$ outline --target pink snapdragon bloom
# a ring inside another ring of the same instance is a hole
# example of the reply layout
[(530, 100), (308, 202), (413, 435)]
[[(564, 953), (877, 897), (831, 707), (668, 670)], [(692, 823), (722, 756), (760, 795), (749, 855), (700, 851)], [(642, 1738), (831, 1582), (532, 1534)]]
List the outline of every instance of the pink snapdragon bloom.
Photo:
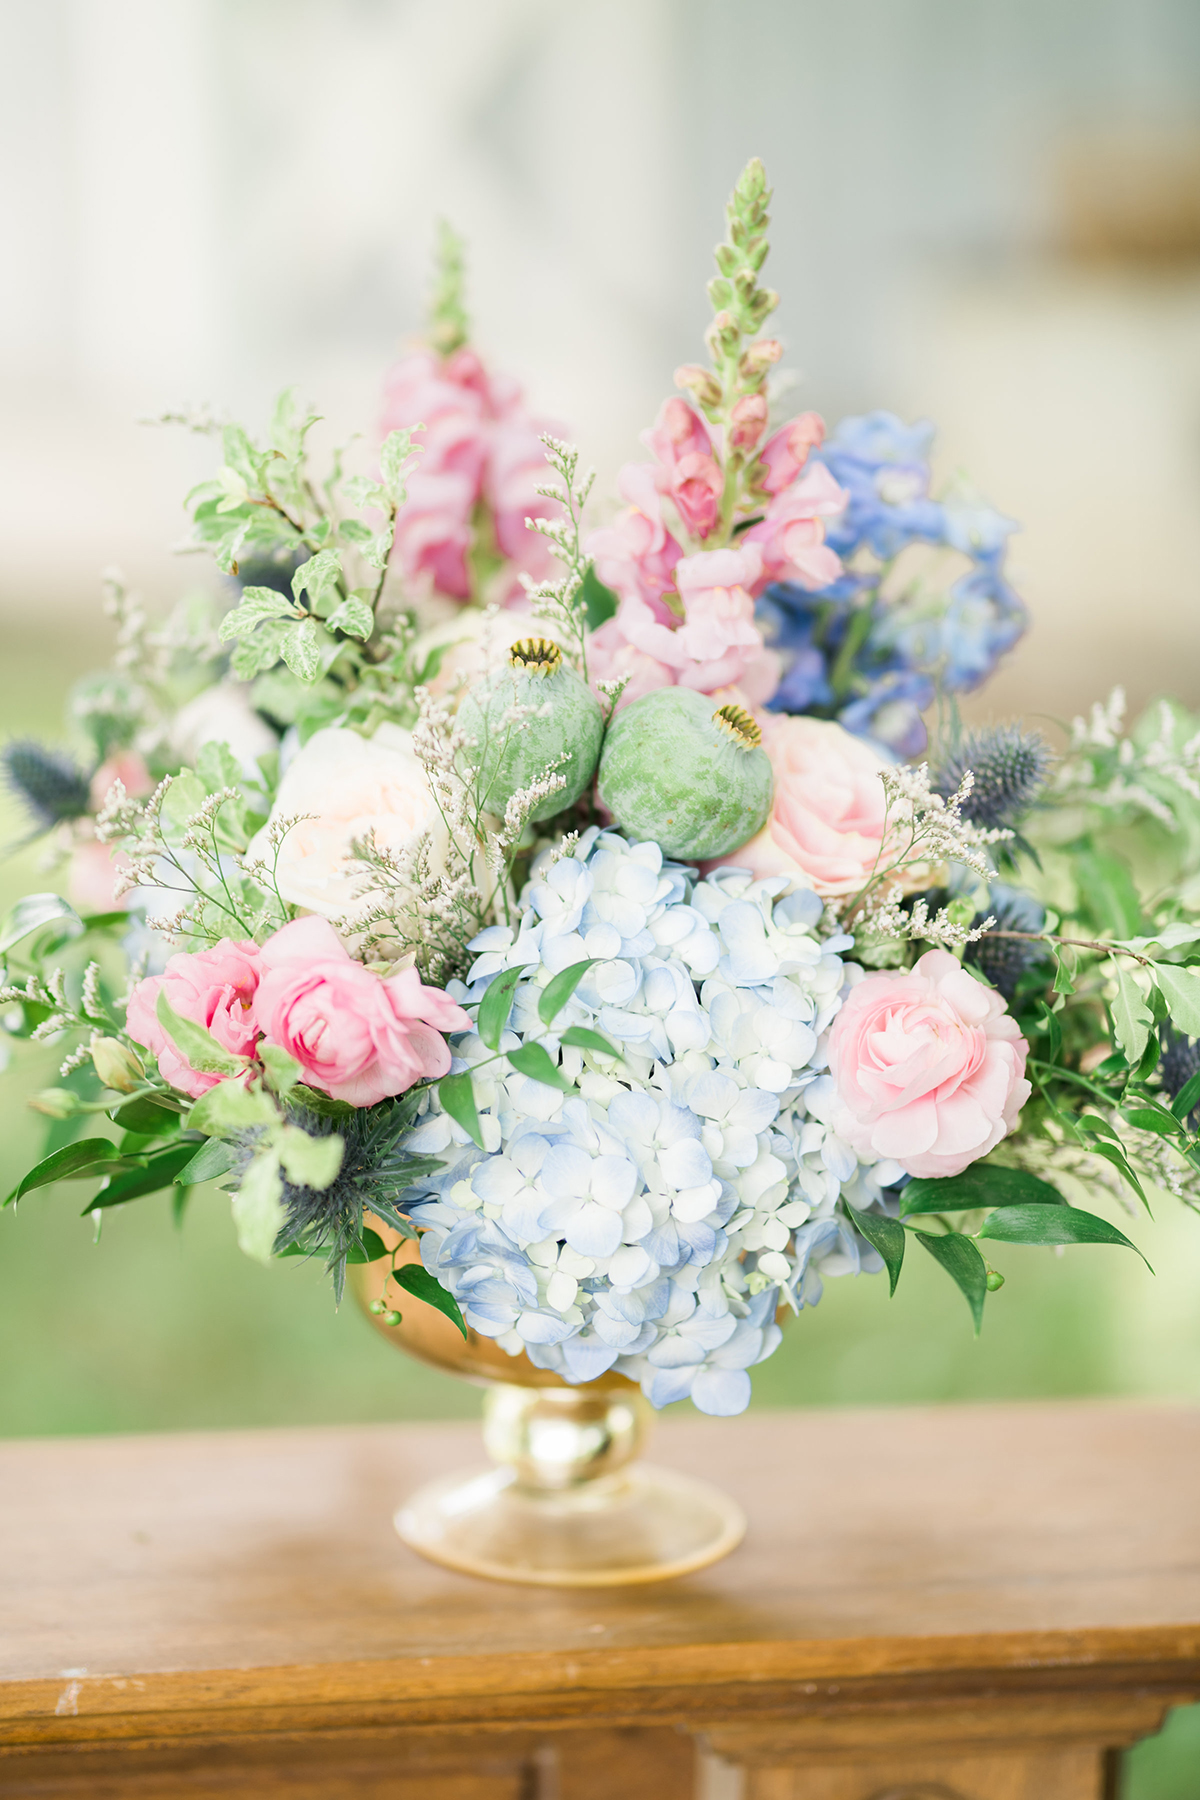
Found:
[(885, 834), (886, 796), (879, 773), (887, 764), (871, 747), (838, 724), (804, 716), (770, 715), (763, 722), (763, 746), (771, 761), (775, 781), (772, 810), (766, 826), (746, 844), (718, 861), (752, 871), (757, 877), (792, 874), (824, 896), (849, 895), (859, 891), (880, 859)]
[(162, 975), (145, 978), (134, 987), (127, 1007), (126, 1028), (132, 1038), (155, 1054), (162, 1077), (180, 1092), (197, 1099), (224, 1078), (192, 1069), (158, 1022), (156, 1009), (161, 992), (176, 1013), (206, 1029), (221, 1047), (239, 1056), (253, 1056), (259, 1033), (253, 1009), (261, 973), (261, 952), (253, 942), (222, 940), (210, 950), (193, 953), (180, 952), (169, 959)]
[(806, 464), (810, 451), (823, 442), (825, 431), (824, 420), (813, 411), (800, 415), (771, 436), (758, 454), (766, 472), (761, 485), (770, 496), (778, 495), (794, 481)]
[(824, 519), (844, 511), (849, 497), (820, 462), (771, 499), (764, 519), (745, 533), (742, 542), (761, 546), (765, 583), (787, 579), (812, 590), (826, 586), (842, 573), (841, 559), (824, 544)]
[[(663, 523), (661, 498), (651, 464), (624, 464), (617, 477), (617, 491), (629, 504), (610, 527), (598, 528), (590, 534), (587, 547), (594, 558), (599, 579), (621, 596), (642, 599), (654, 605), (675, 586), (675, 567), (682, 554), (682, 548)], [(661, 616), (666, 620), (670, 610), (662, 607)]]
[(675, 568), (679, 612), (630, 592), (622, 601), (618, 613), (594, 634), (589, 644), (589, 667), (597, 681), (628, 673), (632, 677), (621, 699), (621, 705), (664, 685), (683, 685), (708, 693), (736, 684), (749, 700), (766, 699), (777, 684), (781, 665), (776, 653), (766, 650), (755, 622), (751, 591), (761, 575), (761, 552), (754, 546), (705, 552), (678, 561)]
[(730, 447), (745, 451), (753, 448), (760, 439), (768, 421), (768, 402), (765, 393), (742, 396), (731, 409), (728, 439)]
[(350, 957), (330, 922), (317, 916), (305, 916), (280, 929), (261, 950), (261, 977), (254, 999), (254, 1018), (267, 1040), (286, 1050), (301, 1064), (306, 1082), (335, 1098), (361, 1108), (403, 1092), (424, 1077), (441, 1077), (450, 1070), (451, 1054), (442, 1032), (468, 1029), (469, 1016), (440, 989), (424, 986), (414, 968), (383, 979)]
[(1024, 1072), (1029, 1048), (1001, 997), (975, 980), (947, 950), (931, 949), (907, 972), (870, 972), (852, 988), (834, 1022), (829, 1038), (829, 1066), (838, 1096), (831, 1118), (832, 1128), (863, 1160), (894, 1159), (915, 1178), (941, 1178), (955, 1175), (992, 1150), (1013, 1128), (1031, 1089)]
[(420, 466), (407, 480), (407, 499), (397, 516), (392, 557), (408, 582), (426, 576), (437, 591), (451, 598), (465, 600), (471, 595), (467, 559), (471, 546), (475, 488), (467, 474), (457, 470), (438, 471)]
[(656, 484), (673, 500), (686, 530), (701, 539), (709, 535), (717, 521), (725, 477), (713, 454), (711, 438), (702, 419), (678, 396), (664, 401), (656, 425), (642, 436), (662, 467), (655, 471)]
[[(414, 351), (400, 360), (386, 377), (382, 432), (423, 424), (421, 458), (408, 481), (408, 499), (397, 517), (394, 555), (406, 580), (425, 579), (436, 592), (461, 600), (470, 598), (468, 556), (473, 538), (475, 509), (483, 500), (493, 509), (498, 548), (517, 567), (539, 580), (549, 566), (550, 553), (544, 539), (524, 526), (526, 517), (556, 515), (557, 507), (533, 491), (549, 475), (538, 433), (561, 428), (527, 414), (518, 385), (507, 378), (489, 375), (476, 353), (465, 345), (444, 360), (427, 350)], [(505, 599), (523, 599), (520, 583), (515, 579)]]

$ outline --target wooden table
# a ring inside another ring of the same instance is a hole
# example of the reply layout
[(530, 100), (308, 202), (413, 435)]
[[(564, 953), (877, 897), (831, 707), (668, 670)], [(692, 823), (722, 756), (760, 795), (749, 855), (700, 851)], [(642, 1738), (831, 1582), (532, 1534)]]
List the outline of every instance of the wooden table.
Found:
[(422, 1563), (394, 1537), (389, 1516), (400, 1498), (424, 1478), (481, 1460), (476, 1431), (454, 1424), (11, 1443), (0, 1449), (0, 1796), (328, 1800), (858, 1800), (1099, 1800), (1110, 1752), (1156, 1730), (1168, 1705), (1200, 1696), (1200, 1410), (1173, 1406), (1059, 1404), (791, 1414), (664, 1422), (651, 1445), (655, 1460), (717, 1479), (744, 1503), (752, 1523), (744, 1546), (715, 1569), (659, 1586), (574, 1593), (477, 1582)]

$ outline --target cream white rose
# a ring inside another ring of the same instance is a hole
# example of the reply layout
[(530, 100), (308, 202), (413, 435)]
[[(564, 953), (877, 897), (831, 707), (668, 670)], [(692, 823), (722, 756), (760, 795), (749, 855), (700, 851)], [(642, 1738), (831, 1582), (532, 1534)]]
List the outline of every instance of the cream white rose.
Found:
[(284, 900), (335, 921), (360, 915), (371, 905), (371, 895), (364, 892), (369, 872), (354, 861), (353, 844), (373, 834), (378, 846), (396, 854), (428, 832), (430, 840), (430, 865), (435, 872), (443, 868), (449, 840), (421, 764), (413, 752), (411, 733), (385, 722), (369, 740), (348, 729), (332, 727), (317, 731), (291, 761), (281, 781), (268, 824), (253, 838), (246, 856), (271, 864), (270, 828), (275, 821), (305, 815), (283, 838), (276, 867), (279, 891)]
[(278, 737), (251, 707), (246, 687), (233, 683), (220, 683), (202, 692), (180, 709), (173, 723), (171, 733), (172, 744), (181, 761), (193, 768), (200, 749), (210, 741), (224, 742), (247, 774), (257, 778), (257, 759), (278, 747)]

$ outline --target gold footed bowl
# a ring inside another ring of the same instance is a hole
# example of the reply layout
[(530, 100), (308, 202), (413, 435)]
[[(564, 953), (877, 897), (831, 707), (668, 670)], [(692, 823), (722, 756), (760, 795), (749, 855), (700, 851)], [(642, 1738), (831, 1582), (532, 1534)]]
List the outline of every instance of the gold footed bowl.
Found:
[[(494, 1466), (473, 1468), (425, 1485), (405, 1501), (394, 1516), (399, 1536), (422, 1556), (460, 1571), (493, 1579), (562, 1587), (600, 1587), (662, 1580), (704, 1568), (737, 1547), (745, 1531), (745, 1517), (736, 1503), (706, 1482), (636, 1461), (653, 1414), (635, 1384), (615, 1373), (575, 1387), (470, 1329), (466, 1339), (440, 1311), (388, 1285), (391, 1263), (384, 1260), (350, 1269), (352, 1285), (369, 1321), (386, 1339), (425, 1362), (485, 1387), (483, 1439)], [(395, 1264), (419, 1261), (417, 1246), (373, 1220), (372, 1226), (395, 1251)], [(403, 1313), (396, 1326), (369, 1310), (373, 1300)]]

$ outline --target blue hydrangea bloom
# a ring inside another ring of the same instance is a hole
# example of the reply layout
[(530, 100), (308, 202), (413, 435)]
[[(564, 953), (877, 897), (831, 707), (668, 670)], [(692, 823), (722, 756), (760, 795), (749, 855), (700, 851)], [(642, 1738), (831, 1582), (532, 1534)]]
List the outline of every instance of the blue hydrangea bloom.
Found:
[[(825, 1277), (879, 1269), (879, 1257), (853, 1230), (839, 1201), (878, 1206), (896, 1165), (864, 1166), (830, 1128), (824, 1041), (843, 994), (845, 937), (819, 939), (820, 900), (782, 878), (755, 881), (747, 872), (721, 868), (705, 879), (665, 860), (658, 846), (591, 829), (568, 856), (538, 858), (515, 927), (493, 926), (476, 937), (469, 979), (447, 991), (472, 1007), (502, 970), (522, 968), (500, 1049), (540, 1039), (576, 1086), (569, 1094), (521, 1074), (469, 1032), (452, 1039), (455, 1071), (471, 1070), (485, 1150), (478, 1147), (429, 1089), (406, 1145), (443, 1165), (407, 1196), (426, 1268), (455, 1296), (470, 1327), (574, 1384), (614, 1369), (637, 1381), (656, 1407), (688, 1396), (709, 1413), (739, 1413), (750, 1398), (749, 1369), (778, 1345), (777, 1305), (815, 1305)], [(554, 974), (587, 958), (597, 959), (547, 1032), (537, 1000)], [(597, 1030), (622, 1049), (622, 1062), (559, 1042), (570, 1025)]]
[[(823, 462), (850, 497), (844, 514), (830, 523), (826, 539), (847, 565), (845, 575), (817, 593), (786, 583), (772, 584), (760, 600), (759, 617), (769, 641), (784, 653), (788, 665), (771, 705), (774, 710), (834, 717), (857, 735), (870, 736), (902, 756), (919, 755), (926, 742), (921, 713), (931, 703), (938, 683), (946, 692), (968, 691), (984, 681), (1026, 628), (1027, 610), (1004, 576), (1005, 546), (1016, 525), (961, 486), (936, 499), (930, 495), (933, 426), (926, 420), (908, 426), (886, 411), (845, 419), (813, 458)], [(901, 552), (918, 543), (968, 556), (972, 566), (948, 584), (923, 574), (896, 592), (888, 573)]]

